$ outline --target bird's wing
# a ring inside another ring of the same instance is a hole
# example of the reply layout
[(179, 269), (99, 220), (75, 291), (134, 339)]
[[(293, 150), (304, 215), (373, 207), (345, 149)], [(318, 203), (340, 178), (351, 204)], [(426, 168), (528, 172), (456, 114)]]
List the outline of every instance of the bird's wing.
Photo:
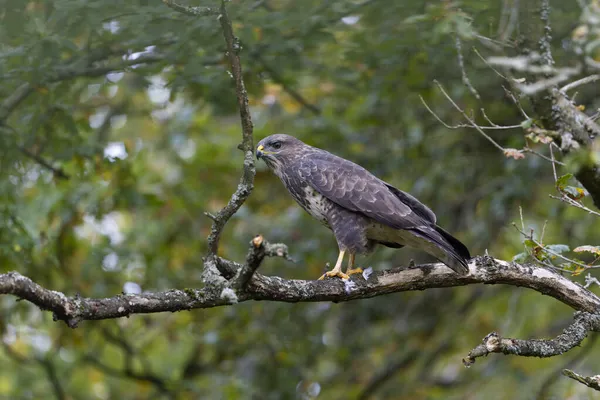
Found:
[(298, 161), (294, 167), (300, 178), (328, 199), (349, 210), (360, 213), (381, 223), (397, 229), (408, 229), (435, 223), (435, 214), (429, 209), (412, 196), (389, 185), (358, 165), (354, 163), (324, 151), (316, 150), (308, 153)]

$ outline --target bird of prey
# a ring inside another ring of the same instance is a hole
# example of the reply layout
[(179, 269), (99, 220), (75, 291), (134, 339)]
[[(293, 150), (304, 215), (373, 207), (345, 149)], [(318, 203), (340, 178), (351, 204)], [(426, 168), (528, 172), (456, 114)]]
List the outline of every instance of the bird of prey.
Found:
[[(457, 273), (463, 275), (468, 273), (468, 261), (471, 257), (466, 246), (437, 225), (435, 214), (413, 196), (394, 187), (378, 178), (362, 167), (350, 161), (306, 144), (294, 137), (283, 134), (274, 134), (261, 140), (258, 144), (256, 153), (280, 179), (292, 196), (304, 210), (334, 232), (339, 248), (339, 254), (335, 267), (320, 278), (336, 276), (347, 280), (351, 274), (363, 272), (361, 268), (354, 268), (355, 254), (367, 254), (378, 244), (394, 248), (407, 246), (422, 250), (435, 257)], [(341, 271), (345, 253), (350, 253), (346, 274)]]

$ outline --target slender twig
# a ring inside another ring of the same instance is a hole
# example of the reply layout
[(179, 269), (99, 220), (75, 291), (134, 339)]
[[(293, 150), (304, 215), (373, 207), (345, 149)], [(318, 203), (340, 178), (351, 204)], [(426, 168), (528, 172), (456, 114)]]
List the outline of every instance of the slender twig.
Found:
[(458, 34), (455, 37), (455, 47), (457, 52), (458, 64), (461, 71), (463, 84), (468, 88), (471, 93), (477, 100), (482, 100), (479, 94), (472, 84), (467, 74), (465, 66), (464, 59), (462, 52), (462, 43)]
[(562, 374), (581, 383), (593, 389), (600, 391), (600, 375), (597, 375), (589, 377), (584, 376), (576, 373), (568, 369), (564, 369)]
[[(468, 124), (461, 124), (451, 125), (442, 120), (441, 117), (434, 112), (421, 95), (419, 95), (420, 100), (424, 106), (434, 118), (448, 129), (459, 129), (468, 128), (475, 129), (474, 125)], [(484, 126), (478, 125), (479, 128), (485, 130), (504, 130), (522, 128), (522, 125), (509, 125), (503, 126), (495, 124), (488, 120), (491, 126)], [(486, 119), (488, 118), (484, 111)]]
[[(23, 146), (17, 146), (20, 152), (27, 157), (33, 160), (41, 166), (51, 171), (55, 178), (68, 180), (69, 176), (62, 168), (58, 167), (54, 167), (52, 164), (37, 153), (35, 153)], [(4, 129), (11, 131), (13, 133), (17, 134), (17, 130), (8, 125), (0, 125), (0, 131)]]
[(307, 100), (296, 90), (289, 85), (285, 80), (275, 69), (268, 65), (260, 54), (256, 52), (252, 52), (251, 56), (258, 61), (262, 65), (264, 70), (266, 71), (273, 81), (281, 86), (285, 92), (289, 94), (295, 101), (316, 115), (320, 115), (321, 111), (318, 107), (311, 103)]
[(0, 104), (0, 123), (4, 121), (16, 107), (32, 93), (34, 88), (32, 86), (29, 82), (26, 82), (21, 85), (10, 95)]
[(504, 91), (506, 95), (510, 98), (517, 107), (523, 116), (528, 120), (532, 119), (531, 118), (525, 111), (521, 104), (512, 91), (511, 91), (504, 86), (503, 87)]
[[(530, 153), (535, 155), (547, 161), (552, 162), (552, 159), (537, 151), (529, 147), (526, 147), (521, 150), (525, 153)], [(566, 164), (562, 162), (555, 160), (554, 159), (554, 163), (558, 164), (562, 166), (565, 166)]]
[[(76, 59), (70, 64), (64, 66), (60, 66), (50, 72), (42, 79), (37, 84), (37, 86), (43, 86), (47, 84), (65, 80), (72, 79), (83, 76), (90, 77), (96, 77), (100, 76), (135, 65), (153, 63), (163, 61), (167, 58), (163, 55), (155, 53), (148, 53), (141, 55), (135, 59), (130, 58), (124, 59), (120, 59), (114, 62), (91, 66), (81, 66), (81, 59)], [(20, 103), (26, 99), (34, 90), (35, 86), (28, 82), (18, 87), (15, 91), (0, 104), (0, 124), (4, 121)], [(92, 57), (87, 58), (92, 60)]]
[(497, 148), (503, 152), (507, 150), (504, 148), (495, 141), (478, 126), (471, 117), (468, 116), (465, 111), (461, 109), (452, 98), (448, 94), (440, 83), (436, 79), (434, 82), (442, 93), (446, 98), (454, 107), (458, 111), (462, 114), (465, 119), (469, 122), (470, 126), (475, 129), (491, 143)]
[(539, 44), (542, 52), (542, 57), (545, 62), (549, 67), (555, 64), (552, 54), (551, 47), (551, 36), (552, 30), (550, 24), (550, 5), (549, 0), (541, 0), (540, 18), (544, 24), (544, 32), (543, 36), (540, 40)]
[(243, 79), (242, 68), (239, 54), (241, 47), (239, 40), (234, 36), (232, 25), (225, 6), (225, 1), (222, 0), (219, 19), (227, 47), (227, 54), (229, 59), (232, 75), (234, 79), (242, 128), (242, 142), (239, 147), (244, 153), (243, 173), (237, 189), (229, 200), (228, 204), (215, 215), (210, 234), (208, 238), (209, 253), (208, 257), (213, 257), (217, 254), (220, 236), (225, 225), (231, 217), (235, 214), (252, 192), (255, 173), (254, 157), (253, 128), (249, 107), (248, 96)]
[(560, 89), (561, 92), (566, 92), (577, 87), (600, 80), (600, 75), (596, 74), (594, 74), (570, 83), (566, 85), (561, 88)]
[(600, 217), (600, 212), (595, 211), (561, 193), (561, 196), (548, 195), (550, 196), (548, 197), (558, 200), (562, 201), (570, 205), (585, 211), (588, 213), (593, 215), (597, 217)]
[(549, 146), (549, 150), (550, 152), (552, 165), (553, 175), (555, 183), (556, 185), (557, 179), (558, 181), (556, 167), (555, 162), (556, 162), (553, 151), (552, 146), (552, 142)]
[[(542, 249), (546, 252), (562, 260), (581, 267), (587, 269), (591, 268), (593, 266), (586, 264), (582, 263), (564, 256), (561, 254), (552, 250), (546, 246), (539, 242), (534, 239), (533, 234), (533, 229), (531, 234), (527, 234), (524, 230), (521, 230), (513, 224), (514, 227), (526, 238), (532, 242), (536, 246)], [(553, 265), (545, 262), (534, 257), (536, 261), (542, 263), (547, 266), (561, 271), (566, 272), (572, 273), (573, 272)]]
[(590, 351), (596, 342), (598, 335), (593, 335), (579, 351), (565, 363), (548, 375), (544, 382), (540, 385), (540, 389), (536, 398), (539, 399), (548, 399), (554, 384), (560, 381), (557, 379), (565, 369), (570, 368), (578, 364), (581, 360), (590, 355)]
[(19, 146), (19, 150), (26, 156), (30, 158), (43, 167), (47, 169), (53, 173), (54, 177), (61, 179), (68, 180), (70, 177), (62, 168), (53, 166), (41, 156), (37, 154), (32, 152), (23, 146)]
[(493, 353), (503, 353), (507, 355), (516, 355), (528, 357), (550, 357), (562, 354), (579, 345), (587, 336), (589, 331), (600, 332), (600, 314), (580, 313), (575, 313), (575, 318), (573, 323), (564, 329), (563, 333), (554, 339), (547, 340), (543, 339), (535, 339), (525, 340), (500, 337), (496, 332), (492, 332), (483, 339), (482, 343), (475, 348), (463, 359), (463, 363), (467, 366), (472, 365), (477, 358)]
[(64, 400), (68, 398), (66, 393), (60, 380), (59, 375), (56, 370), (56, 368), (50, 359), (46, 358), (47, 359), (40, 359), (39, 361), (43, 368), (53, 389), (55, 396), (57, 400)]
[(473, 48), (473, 50), (478, 57), (491, 69), (499, 76), (505, 80), (508, 81), (508, 78), (491, 65), (486, 58), (484, 58), (476, 48)]
[(130, 379), (151, 384), (155, 386), (161, 393), (166, 394), (170, 393), (169, 384), (167, 381), (156, 375), (150, 373), (138, 372), (126, 365), (124, 369), (118, 369), (108, 365), (99, 360), (96, 356), (89, 354), (84, 358), (88, 363), (97, 369), (108, 375), (123, 379)]
[(219, 15), (219, 9), (215, 7), (188, 6), (186, 6), (179, 4), (174, 1), (170, 0), (162, 0), (163, 3), (174, 10), (187, 15), (194, 16), (199, 17), (197, 16), (202, 16)]

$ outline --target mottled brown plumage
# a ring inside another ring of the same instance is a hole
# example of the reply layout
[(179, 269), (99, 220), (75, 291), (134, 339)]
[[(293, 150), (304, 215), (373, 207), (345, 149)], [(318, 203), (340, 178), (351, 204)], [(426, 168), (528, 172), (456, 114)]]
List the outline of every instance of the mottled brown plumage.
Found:
[(460, 274), (466, 274), (468, 270), (469, 251), (462, 243), (436, 225), (436, 216), (429, 208), (410, 195), (386, 183), (355, 163), (309, 145), (289, 135), (277, 134), (263, 139), (258, 143), (257, 154), (281, 180), (293, 197), (307, 212), (333, 231), (341, 251), (336, 267), (326, 275), (348, 278), (341, 270), (341, 264), (345, 252), (350, 253), (349, 272), (357, 272), (352, 269), (355, 254), (366, 254), (378, 244), (398, 248), (405, 245), (420, 249), (432, 255)]

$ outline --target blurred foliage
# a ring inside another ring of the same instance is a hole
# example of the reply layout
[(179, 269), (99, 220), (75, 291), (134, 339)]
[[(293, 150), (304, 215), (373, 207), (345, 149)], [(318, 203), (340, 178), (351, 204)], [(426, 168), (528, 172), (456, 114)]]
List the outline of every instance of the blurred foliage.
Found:
[[(216, 17), (192, 18), (176, 13), (158, 1), (70, 0), (0, 0), (0, 100), (4, 106), (25, 89), (28, 95), (9, 112), (0, 106), (0, 117), (7, 117), (0, 129), (0, 269), (18, 271), (46, 287), (74, 295), (104, 297), (121, 293), (201, 286), (200, 273), (211, 221), (202, 214), (222, 207), (236, 187), (241, 170), (240, 125), (220, 27)], [(492, 356), (465, 370), (459, 360), (490, 331), (521, 338), (554, 336), (572, 319), (571, 309), (538, 293), (513, 287), (467, 287), (397, 294), (343, 304), (244, 303), (231, 307), (85, 323), (74, 331), (52, 321), (52, 316), (10, 296), (0, 298), (1, 365), (0, 398), (136, 399), (153, 398), (265, 399), (312, 398), (335, 399), (475, 399), (592, 398), (591, 390), (558, 374), (568, 362), (582, 374), (597, 374), (600, 348), (591, 346), (547, 360)], [(525, 230), (544, 231), (544, 243), (576, 247), (600, 244), (598, 219), (547, 196), (556, 191), (551, 163), (532, 154), (518, 160), (507, 158), (473, 129), (446, 129), (421, 103), (419, 96), (449, 125), (465, 122), (432, 82), (437, 79), (465, 110), (476, 110), (477, 121), (487, 124), (479, 109), (498, 125), (531, 125), (505, 94), (502, 81), (473, 50), (485, 56), (502, 51), (512, 54), (522, 26), (535, 22), (537, 14), (510, 17), (514, 1), (341, 1), (239, 0), (228, 3), (235, 30), (243, 45), (242, 60), (258, 139), (275, 132), (290, 133), (311, 144), (358, 162), (395, 186), (411, 192), (437, 212), (440, 223), (467, 244), (473, 253), (508, 259), (523, 251), (523, 238), (512, 226), (523, 208)], [(240, 262), (254, 233), (288, 244), (297, 264), (267, 259), (260, 273), (314, 280), (338, 254), (333, 235), (296, 206), (277, 179), (260, 163), (252, 196), (226, 227), (220, 253)], [(552, 1), (553, 57), (566, 66), (585, 40), (599, 34), (589, 14), (598, 2), (594, 1), (583, 12), (576, 1)], [(377, 269), (429, 260), (416, 251), (383, 249), (359, 262)], [(520, 128), (487, 132), (504, 147), (523, 148), (526, 144), (547, 155), (547, 144), (528, 141)], [(576, 100), (592, 111), (600, 106), (595, 90), (582, 89)], [(455, 43), (461, 41), (466, 76), (480, 95), (478, 100), (464, 83)]]

